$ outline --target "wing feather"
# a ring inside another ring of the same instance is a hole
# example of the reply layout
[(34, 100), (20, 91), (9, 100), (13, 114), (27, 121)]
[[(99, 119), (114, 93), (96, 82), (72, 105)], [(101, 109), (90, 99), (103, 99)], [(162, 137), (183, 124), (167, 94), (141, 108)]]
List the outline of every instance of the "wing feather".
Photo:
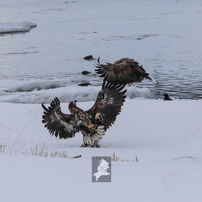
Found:
[(121, 107), (123, 104), (125, 100), (126, 95), (125, 97), (126, 90), (123, 90), (125, 86), (126, 85), (115, 85), (105, 82), (103, 82), (102, 90), (99, 93), (95, 102), (95, 103), (92, 108), (87, 111), (87, 113), (91, 114), (94, 118), (95, 116), (95, 115), (99, 114), (99, 121), (104, 125), (106, 129), (110, 127), (115, 121), (116, 120), (116, 116), (121, 112)]
[(124, 85), (128, 83), (139, 82), (140, 82), (145, 78), (152, 80), (151, 79), (148, 73), (146, 73), (142, 66), (140, 66), (138, 62), (137, 62), (132, 59), (127, 58), (123, 58), (119, 60), (114, 62), (114, 64), (110, 63), (102, 64), (99, 63), (99, 59), (98, 59), (96, 64), (95, 65), (96, 69), (95, 70), (96, 73), (100, 75), (100, 77), (104, 77), (104, 80), (111, 83), (115, 84), (122, 84)]
[(62, 113), (59, 99), (56, 97), (51, 103), (49, 107), (47, 109), (42, 103), (42, 106), (44, 110), (44, 114), (42, 117), (42, 123), (44, 123), (44, 126), (47, 128), (51, 135), (54, 135), (55, 137), (64, 138), (64, 139), (74, 137), (76, 132), (80, 131), (79, 130), (76, 126), (74, 119), (74, 115), (70, 114), (70, 115)]

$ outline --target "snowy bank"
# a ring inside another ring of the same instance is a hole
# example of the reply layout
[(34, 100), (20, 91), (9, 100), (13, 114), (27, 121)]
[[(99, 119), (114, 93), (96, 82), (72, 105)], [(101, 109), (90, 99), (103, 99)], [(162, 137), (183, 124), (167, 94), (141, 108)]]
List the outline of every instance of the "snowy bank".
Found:
[[(202, 143), (202, 127), (201, 123), (202, 117), (202, 100), (195, 101), (187, 100), (176, 100), (172, 101), (137, 99), (127, 99), (114, 125), (109, 129), (101, 142), (101, 148), (80, 148), (82, 141), (82, 136), (79, 132), (74, 139), (62, 140), (50, 136), (47, 131), (41, 123), (42, 109), (39, 104), (21, 104), (1, 103), (0, 108), (2, 115), (0, 118), (0, 127), (1, 131), (0, 138), (0, 143), (6, 145), (5, 151), (0, 153), (0, 159), (2, 163), (0, 169), (0, 175), (1, 183), (0, 188), (2, 201), (65, 201), (69, 200), (74, 201), (97, 201), (137, 201), (141, 202), (150, 201), (160, 202), (164, 201), (175, 202), (200, 202), (202, 198), (201, 190), (202, 180), (201, 170), (202, 164), (202, 151), (201, 147)], [(114, 152), (120, 161), (112, 161), (112, 183), (97, 183), (95, 184), (91, 182), (91, 160), (92, 156), (112, 156)], [(32, 156), (31, 152), (38, 144), (38, 148), (45, 143), (49, 157)], [(58, 157), (54, 158), (50, 157), (51, 152), (65, 152), (69, 158)], [(78, 106), (86, 110), (92, 106), (93, 102), (78, 103)], [(67, 103), (61, 103), (63, 113), (68, 113)], [(81, 158), (74, 159), (70, 158), (77, 155), (82, 155)], [(13, 147), (13, 143), (18, 143)]]
[[(61, 102), (69, 102), (75, 100), (81, 102), (94, 101), (98, 94), (101, 89), (101, 86), (94, 85), (88, 86), (78, 86), (74, 80), (68, 79), (57, 79), (44, 81), (39, 79), (34, 81), (10, 81), (13, 83), (12, 87), (6, 87), (9, 85), (9, 81), (4, 81), (0, 81), (0, 101), (4, 102), (15, 103), (38, 103), (36, 104), (43, 103), (50, 103), (52, 99), (56, 96), (60, 98)], [(135, 85), (129, 87), (126, 86), (127, 91), (126, 96), (132, 99), (139, 97), (146, 98), (153, 98), (152, 92), (147, 88), (136, 87)], [(78, 76), (78, 80), (83, 77)], [(80, 82), (82, 81), (84, 80), (80, 80)], [(99, 84), (102, 85), (102, 83)]]

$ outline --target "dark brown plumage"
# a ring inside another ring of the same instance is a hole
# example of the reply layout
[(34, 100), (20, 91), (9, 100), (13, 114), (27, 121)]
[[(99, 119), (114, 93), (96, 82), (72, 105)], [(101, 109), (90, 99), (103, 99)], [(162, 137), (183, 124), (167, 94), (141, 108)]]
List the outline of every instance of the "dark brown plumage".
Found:
[(145, 78), (152, 80), (156, 83), (156, 81), (144, 70), (142, 66), (139, 65), (139, 63), (132, 59), (127, 58), (123, 58), (114, 62), (112, 65), (112, 63), (100, 64), (99, 59), (99, 57), (95, 66), (96, 68), (95, 70), (97, 74), (100, 74), (100, 77), (104, 77), (104, 80), (113, 84), (129, 84), (135, 82), (140, 82)]
[(167, 101), (172, 101), (172, 99), (170, 98), (168, 94), (164, 94), (164, 99), (162, 100)]
[(42, 123), (44, 123), (46, 128), (49, 130), (50, 134), (60, 138), (71, 138), (75, 136), (75, 133), (81, 131), (83, 138), (84, 146), (98, 146), (98, 142), (102, 137), (107, 129), (115, 122), (117, 116), (121, 111), (121, 106), (122, 106), (126, 96), (125, 97), (126, 90), (123, 91), (124, 85), (114, 85), (109, 83), (103, 82), (102, 90), (98, 94), (97, 98), (93, 106), (89, 110), (85, 111), (76, 106), (76, 101), (70, 102), (69, 105), (69, 110), (71, 114), (64, 114), (61, 110), (60, 106), (60, 102), (58, 98), (55, 98), (51, 103), (49, 107), (47, 108), (42, 104), (44, 110), (44, 114), (42, 117)]

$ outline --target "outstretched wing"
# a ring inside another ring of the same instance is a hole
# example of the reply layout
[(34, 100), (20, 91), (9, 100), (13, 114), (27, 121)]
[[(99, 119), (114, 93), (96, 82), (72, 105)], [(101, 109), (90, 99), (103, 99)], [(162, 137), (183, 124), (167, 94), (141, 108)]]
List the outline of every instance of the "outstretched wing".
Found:
[(46, 124), (44, 126), (49, 130), (50, 134), (56, 136), (54, 137), (65, 138), (63, 139), (74, 137), (76, 132), (78, 132), (79, 131), (75, 124), (74, 117), (72, 114), (70, 115), (62, 113), (60, 106), (60, 102), (58, 98), (56, 97), (51, 103), (49, 107), (47, 109), (42, 103), (42, 106), (44, 110), (44, 114), (42, 117), (42, 123)]
[(124, 84), (136, 82), (140, 82), (145, 78), (151, 79), (148, 76), (149, 74), (145, 72), (145, 70), (140, 66), (138, 62), (137, 62), (132, 59), (127, 58), (123, 58), (117, 61), (112, 64), (111, 63), (101, 64), (99, 62), (99, 57), (95, 65), (96, 69), (95, 70), (97, 74), (100, 74), (100, 77), (104, 77), (104, 80), (114, 84)]
[(87, 111), (87, 113), (91, 114), (94, 118), (95, 124), (97, 120), (97, 122), (99, 122), (105, 126), (105, 129), (109, 128), (115, 121), (116, 120), (116, 116), (121, 112), (121, 107), (123, 104), (125, 100), (126, 95), (125, 97), (126, 90), (124, 90), (122, 89), (126, 86), (124, 85), (115, 85), (108, 83), (104, 81), (103, 83), (102, 90), (99, 92), (96, 100), (95, 103), (92, 108)]

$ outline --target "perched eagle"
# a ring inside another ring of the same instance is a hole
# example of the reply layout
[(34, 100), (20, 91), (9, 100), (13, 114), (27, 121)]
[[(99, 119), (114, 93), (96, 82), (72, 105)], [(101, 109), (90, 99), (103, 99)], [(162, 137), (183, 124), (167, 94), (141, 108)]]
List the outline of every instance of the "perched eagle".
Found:
[(65, 114), (61, 111), (60, 102), (57, 97), (53, 100), (48, 108), (47, 108), (42, 104), (44, 110), (44, 114), (42, 117), (42, 123), (44, 123), (46, 128), (49, 130), (50, 134), (60, 138), (70, 138), (74, 137), (77, 132), (81, 131), (83, 138), (84, 146), (99, 147), (98, 142), (102, 137), (107, 129), (115, 122), (116, 116), (120, 113), (122, 104), (125, 100), (125, 96), (126, 90), (123, 90), (124, 86), (119, 84), (115, 85), (105, 82), (103, 82), (102, 90), (98, 94), (97, 98), (93, 106), (89, 110), (85, 111), (76, 106), (76, 100), (69, 103), (68, 107), (71, 114)]
[(172, 101), (172, 100), (167, 93), (165, 94), (164, 95), (164, 99), (162, 100), (167, 101)]
[(149, 79), (156, 83), (156, 81), (147, 73), (145, 71), (142, 66), (140, 66), (138, 62), (137, 62), (132, 59), (127, 58), (123, 58), (114, 62), (112, 65), (112, 63), (100, 64), (99, 59), (98, 57), (97, 63), (95, 65), (96, 69), (95, 70), (97, 74), (100, 74), (100, 77), (104, 77), (104, 80), (109, 82), (113, 84), (130, 84), (134, 82), (140, 82), (145, 78)]

